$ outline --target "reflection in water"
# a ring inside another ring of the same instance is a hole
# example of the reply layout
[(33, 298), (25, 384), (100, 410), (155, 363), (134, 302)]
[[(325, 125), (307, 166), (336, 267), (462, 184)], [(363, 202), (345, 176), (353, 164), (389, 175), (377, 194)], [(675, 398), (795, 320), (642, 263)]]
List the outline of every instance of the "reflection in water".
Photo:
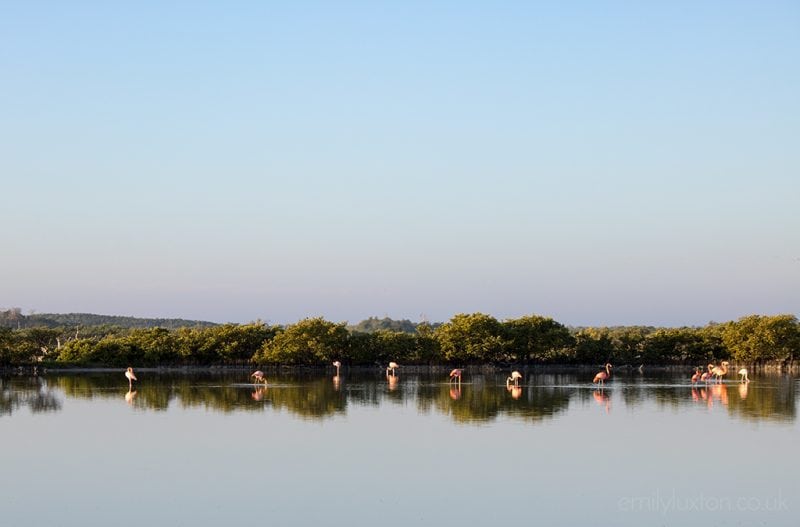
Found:
[(747, 398), (748, 390), (748, 385), (749, 381), (746, 383), (741, 383), (738, 388), (739, 396), (741, 400), (743, 400)]
[(262, 401), (267, 390), (266, 386), (259, 386), (254, 389), (256, 390), (251, 393), (251, 398), (255, 401)]
[(610, 414), (610, 397), (605, 393), (603, 389), (596, 389), (593, 393), (593, 397), (597, 404), (604, 408), (606, 414)]
[(139, 409), (162, 411), (175, 404), (182, 408), (201, 408), (217, 412), (285, 410), (304, 418), (317, 419), (346, 412), (348, 406), (378, 406), (388, 404), (414, 404), (422, 412), (434, 411), (446, 414), (460, 422), (484, 422), (503, 416), (535, 421), (547, 419), (568, 410), (572, 401), (582, 404), (592, 401), (609, 413), (614, 399), (632, 410), (647, 404), (675, 409), (693, 404), (714, 412), (723, 409), (733, 417), (754, 420), (793, 421), (796, 414), (796, 383), (790, 376), (764, 376), (751, 383), (691, 384), (685, 376), (646, 377), (637, 375), (615, 377), (604, 389), (593, 389), (583, 375), (561, 374), (538, 374), (531, 376), (525, 388), (508, 383), (506, 391), (496, 385), (498, 379), (492, 375), (472, 374), (469, 383), (443, 382), (440, 376), (410, 375), (386, 375), (386, 390), (378, 378), (371, 375), (353, 376), (345, 384), (339, 376), (311, 379), (297, 375), (283, 375), (268, 389), (266, 385), (243, 384), (239, 374), (148, 375), (145, 382), (126, 392), (117, 374), (90, 373), (40, 377), (0, 377), (0, 416), (9, 415), (22, 407), (34, 412), (59, 411), (62, 404), (61, 399), (98, 399), (124, 397), (126, 403)]
[(16, 377), (0, 378), (0, 416), (11, 415), (16, 411), (22, 408), (26, 408), (33, 413), (41, 413), (61, 410), (61, 403), (47, 381), (40, 377), (33, 377)]
[(715, 399), (719, 401), (723, 406), (728, 406), (729, 401), (728, 398), (728, 386), (720, 384), (715, 384), (710, 387), (711, 393), (711, 400)]

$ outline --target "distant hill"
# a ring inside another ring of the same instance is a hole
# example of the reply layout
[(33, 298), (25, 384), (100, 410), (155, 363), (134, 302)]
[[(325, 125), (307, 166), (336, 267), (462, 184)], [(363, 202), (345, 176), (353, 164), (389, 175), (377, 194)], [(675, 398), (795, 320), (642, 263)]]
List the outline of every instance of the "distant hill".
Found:
[(387, 317), (380, 319), (376, 317), (371, 317), (354, 325), (349, 326), (348, 329), (353, 332), (370, 333), (380, 330), (388, 330), (397, 332), (416, 333), (416, 324), (407, 319), (399, 320), (391, 319)]
[(83, 313), (58, 314), (38, 313), (27, 315), (22, 315), (19, 309), (0, 310), (0, 327), (23, 328), (35, 327), (114, 326), (125, 328), (140, 328), (161, 327), (169, 329), (174, 329), (182, 327), (192, 327), (199, 328), (212, 327), (219, 324), (205, 321), (159, 318), (142, 318), (123, 316), (102, 315)]

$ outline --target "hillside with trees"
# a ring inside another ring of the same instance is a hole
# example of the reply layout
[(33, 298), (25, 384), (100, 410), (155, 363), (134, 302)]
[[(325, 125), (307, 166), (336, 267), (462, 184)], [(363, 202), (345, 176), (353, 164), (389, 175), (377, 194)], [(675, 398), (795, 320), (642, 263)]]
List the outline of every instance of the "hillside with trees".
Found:
[(211, 327), (218, 324), (204, 321), (162, 318), (143, 318), (124, 316), (101, 315), (85, 313), (53, 314), (47, 313), (34, 313), (27, 315), (23, 315), (18, 307), (0, 311), (0, 327), (7, 327), (17, 329), (39, 327), (55, 328), (64, 326), (71, 327), (81, 326), (85, 327), (94, 326), (113, 326), (121, 328), (146, 328), (159, 327), (169, 329), (177, 329), (183, 327)]

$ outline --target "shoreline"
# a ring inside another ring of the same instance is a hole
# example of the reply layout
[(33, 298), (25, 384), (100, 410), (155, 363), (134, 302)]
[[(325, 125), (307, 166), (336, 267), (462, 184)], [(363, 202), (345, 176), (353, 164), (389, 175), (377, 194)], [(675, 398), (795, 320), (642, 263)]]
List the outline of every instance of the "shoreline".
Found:
[[(593, 371), (604, 366), (597, 364), (521, 364), (517, 365), (493, 364), (468, 365), (464, 366), (450, 364), (428, 365), (400, 364), (400, 372), (415, 373), (446, 373), (457, 367), (467, 373), (491, 373), (508, 372), (515, 370), (525, 373), (565, 373)], [(147, 367), (131, 366), (138, 372), (174, 374), (209, 373), (233, 373), (250, 372), (258, 368), (271, 374), (278, 373), (334, 372), (334, 367), (329, 365), (308, 366), (296, 365), (196, 365), (176, 366), (170, 365)], [(0, 375), (28, 373), (36, 374), (73, 373), (110, 373), (125, 371), (125, 367), (56, 365), (48, 364), (38, 364), (0, 367)], [(730, 361), (729, 372), (735, 372), (742, 368), (747, 368), (750, 373), (800, 373), (800, 362), (796, 361), (785, 363), (783, 361), (758, 364), (746, 363), (737, 363)], [(654, 364), (641, 366), (619, 365), (614, 367), (615, 372), (637, 374), (651, 372), (692, 372), (698, 365), (692, 364)], [(376, 365), (342, 365), (342, 372), (362, 373), (383, 372), (386, 366)]]

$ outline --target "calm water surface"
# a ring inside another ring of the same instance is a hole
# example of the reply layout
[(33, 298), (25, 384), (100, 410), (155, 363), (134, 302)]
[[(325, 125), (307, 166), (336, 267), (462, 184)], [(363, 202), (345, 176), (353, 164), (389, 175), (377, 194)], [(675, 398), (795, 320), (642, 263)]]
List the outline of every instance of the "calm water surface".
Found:
[(383, 375), (271, 376), (268, 388), (254, 388), (243, 375), (168, 376), (141, 372), (133, 393), (122, 373), (80, 374), (0, 378), (0, 526), (230, 525), (242, 522), (276, 525), (499, 525), (722, 525), (797, 525), (800, 517), (800, 440), (796, 412), (800, 380), (786, 376), (762, 376), (745, 386), (730, 380), (724, 385), (692, 388), (684, 376), (617, 375), (601, 392), (589, 383), (592, 374), (528, 375), (520, 390), (506, 390), (504, 376), (466, 375), (459, 389), (439, 377), (401, 374), (390, 383)]

